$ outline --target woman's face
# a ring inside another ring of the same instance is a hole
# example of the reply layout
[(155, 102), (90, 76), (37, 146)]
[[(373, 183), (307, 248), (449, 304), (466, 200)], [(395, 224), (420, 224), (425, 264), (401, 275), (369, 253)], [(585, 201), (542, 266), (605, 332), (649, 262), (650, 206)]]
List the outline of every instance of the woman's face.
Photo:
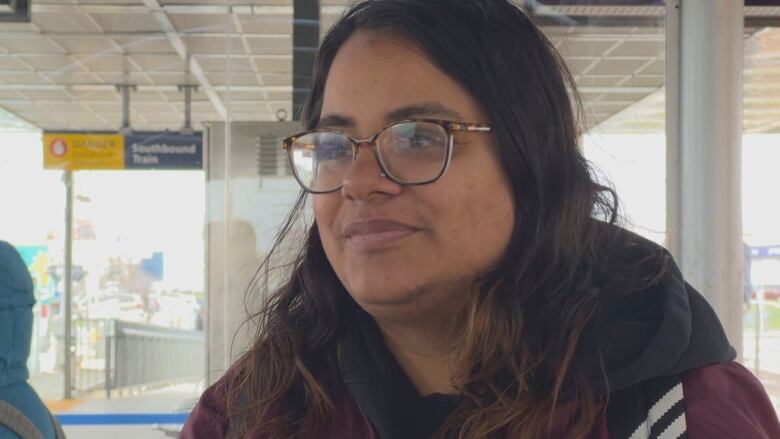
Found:
[[(426, 316), (461, 304), (475, 277), (483, 273), (500, 259), (509, 241), (514, 221), (514, 199), (500, 162), (492, 133), (456, 132), (451, 164), (447, 172), (434, 183), (418, 186), (401, 186), (382, 176), (379, 165), (366, 145), (362, 145), (344, 180), (342, 190), (333, 193), (313, 196), (315, 217), (327, 257), (345, 288), (364, 309), (376, 317)], [(345, 43), (336, 55), (326, 81), (320, 126), (339, 130), (355, 138), (367, 138), (389, 123), (412, 118), (431, 118), (489, 123), (483, 109), (465, 89), (432, 64), (410, 43), (359, 31)]]

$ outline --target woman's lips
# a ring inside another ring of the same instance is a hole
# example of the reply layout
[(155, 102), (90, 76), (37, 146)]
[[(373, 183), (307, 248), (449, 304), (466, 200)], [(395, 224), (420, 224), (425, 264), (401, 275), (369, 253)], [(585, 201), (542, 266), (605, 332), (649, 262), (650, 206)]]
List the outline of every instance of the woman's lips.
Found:
[(384, 249), (404, 238), (419, 231), (420, 229), (398, 221), (383, 219), (375, 219), (377, 220), (357, 221), (349, 223), (343, 228), (343, 234), (348, 244), (360, 251), (375, 251)]

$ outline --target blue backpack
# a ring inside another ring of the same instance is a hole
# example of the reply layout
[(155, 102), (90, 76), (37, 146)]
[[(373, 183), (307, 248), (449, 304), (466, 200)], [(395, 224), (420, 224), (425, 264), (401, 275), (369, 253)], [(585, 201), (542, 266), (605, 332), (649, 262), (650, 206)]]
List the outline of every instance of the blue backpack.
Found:
[[(43, 433), (21, 412), (14, 407), (4, 401), (0, 401), (0, 425), (14, 433), (22, 439), (44, 439)], [(55, 429), (56, 439), (65, 439), (64, 433), (58, 421), (54, 417), (50, 415), (53, 424)]]

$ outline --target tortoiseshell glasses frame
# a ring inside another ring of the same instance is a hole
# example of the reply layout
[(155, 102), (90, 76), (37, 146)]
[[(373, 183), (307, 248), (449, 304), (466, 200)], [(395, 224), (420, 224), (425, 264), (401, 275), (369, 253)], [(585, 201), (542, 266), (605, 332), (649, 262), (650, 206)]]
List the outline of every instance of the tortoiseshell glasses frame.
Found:
[[(314, 194), (322, 194), (334, 192), (340, 190), (343, 185), (343, 178), (346, 174), (346, 168), (336, 184), (320, 187), (315, 186), (319, 163), (314, 164), (311, 157), (306, 159), (311, 163), (301, 164), (296, 164), (296, 150), (303, 150), (311, 153), (319, 146), (311, 142), (318, 140), (316, 133), (329, 133), (339, 137), (335, 139), (346, 141), (351, 145), (352, 153), (351, 161), (356, 159), (359, 147), (364, 144), (368, 145), (379, 165), (383, 176), (400, 185), (420, 185), (429, 184), (436, 181), (444, 175), (450, 165), (454, 141), (454, 132), (492, 132), (491, 126), (485, 123), (457, 121), (434, 119), (408, 119), (388, 124), (371, 136), (363, 139), (357, 139), (337, 130), (319, 128), (302, 132), (283, 139), (283, 147), (287, 152), (289, 163), (293, 171), (294, 177), (305, 191)], [(403, 178), (393, 171), (377, 142), (380, 137), (390, 129), (402, 127), (407, 124), (426, 124), (430, 129), (434, 126), (441, 128), (440, 134), (446, 134), (441, 145), (444, 150), (441, 156), (441, 167), (437, 163), (438, 171), (424, 178)], [(311, 182), (307, 181), (306, 177), (300, 173), (312, 172)], [(309, 135), (316, 135), (308, 142), (299, 142)], [(303, 170), (301, 166), (312, 169)]]

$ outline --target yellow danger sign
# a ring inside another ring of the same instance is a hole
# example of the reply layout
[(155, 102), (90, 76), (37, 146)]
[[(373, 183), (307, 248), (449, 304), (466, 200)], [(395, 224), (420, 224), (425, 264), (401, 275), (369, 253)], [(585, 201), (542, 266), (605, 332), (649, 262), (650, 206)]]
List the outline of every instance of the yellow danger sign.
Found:
[(124, 136), (120, 134), (61, 133), (47, 132), (43, 134), (44, 164), (44, 169), (81, 170), (113, 170), (125, 168), (125, 159)]

